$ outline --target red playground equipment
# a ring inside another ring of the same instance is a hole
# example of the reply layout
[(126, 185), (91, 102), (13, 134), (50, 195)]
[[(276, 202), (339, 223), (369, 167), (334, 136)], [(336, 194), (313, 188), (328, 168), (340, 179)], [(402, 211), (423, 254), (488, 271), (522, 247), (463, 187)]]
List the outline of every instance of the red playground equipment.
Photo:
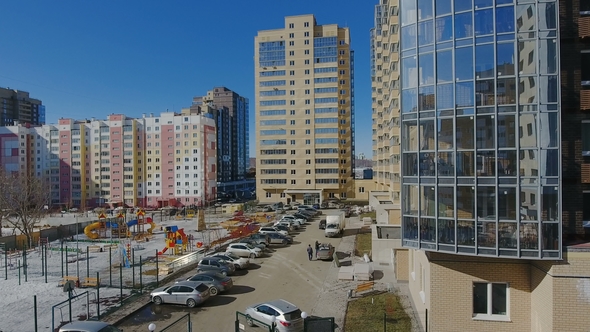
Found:
[(166, 247), (160, 252), (158, 252), (158, 255), (163, 255), (169, 248), (173, 248), (173, 255), (180, 255), (184, 252), (187, 251), (188, 239), (185, 233), (183, 228), (180, 229), (176, 226), (168, 226), (165, 228), (166, 234)]

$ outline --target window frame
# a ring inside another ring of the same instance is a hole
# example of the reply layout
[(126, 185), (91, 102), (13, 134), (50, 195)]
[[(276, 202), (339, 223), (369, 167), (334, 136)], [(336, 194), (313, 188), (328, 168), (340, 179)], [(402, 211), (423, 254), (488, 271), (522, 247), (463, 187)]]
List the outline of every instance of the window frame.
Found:
[[(472, 319), (475, 320), (498, 321), (511, 321), (510, 316), (510, 283), (506, 282), (492, 282), (474, 281), (472, 284)], [(500, 284), (506, 286), (506, 315), (498, 314), (492, 314), (492, 286), (495, 284)], [(474, 301), (475, 303), (474, 294), (475, 284), (485, 284), (487, 287), (487, 314), (477, 313), (473, 312), (475, 308), (474, 307)]]

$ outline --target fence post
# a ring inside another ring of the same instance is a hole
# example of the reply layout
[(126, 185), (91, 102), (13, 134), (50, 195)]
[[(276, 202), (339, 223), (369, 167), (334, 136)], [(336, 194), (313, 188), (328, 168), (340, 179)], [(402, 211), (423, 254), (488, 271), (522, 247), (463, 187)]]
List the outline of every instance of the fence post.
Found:
[(34, 295), (34, 331), (37, 332), (38, 332), (37, 311), (37, 297), (38, 296)]
[(134, 251), (135, 251), (132, 247), (131, 251), (132, 255), (132, 260), (131, 264), (132, 268), (132, 288), (135, 289), (135, 270)]
[(100, 320), (100, 283), (99, 272), (96, 272), (97, 284), (97, 319)]
[(86, 267), (87, 273), (86, 277), (89, 278), (89, 246), (87, 246), (86, 249)]
[(156, 257), (155, 255), (156, 263), (156, 288), (159, 287), (159, 270), (158, 255), (158, 251), (156, 248)]
[(112, 287), (112, 244), (113, 243), (109, 244), (109, 287)]
[[(68, 264), (69, 266), (67, 257), (68, 256), (67, 254), (68, 250), (68, 246), (65, 246), (65, 250), (66, 260), (65, 269), (66, 277), (68, 274)], [(63, 260), (62, 261), (63, 263)]]
[(19, 281), (19, 285), (21, 285), (21, 269), (20, 260), (18, 260), (18, 271)]
[(123, 302), (123, 279), (122, 270), (123, 266), (122, 262), (123, 258), (122, 257), (119, 265), (119, 269), (120, 285), (120, 299), (121, 305)]
[(386, 318), (387, 320), (387, 315), (385, 311), (383, 314), (383, 331), (386, 332), (387, 332), (387, 323)]
[(44, 249), (43, 251), (43, 246), (41, 245), (39, 249), (41, 251), (40, 255), (41, 254), (42, 272), (42, 276), (46, 275), (45, 274), (44, 267), (45, 269), (44, 258), (44, 254), (43, 256)]
[(47, 283), (48, 273), (48, 264), (47, 260), (48, 250), (47, 245), (45, 245), (44, 256), (45, 254), (45, 283)]
[(62, 279), (64, 276), (64, 264), (63, 251), (64, 247), (63, 244), (63, 240), (62, 238), (60, 254), (61, 256), (61, 273)]
[(143, 292), (142, 272), (142, 257), (140, 254), (139, 261), (139, 276), (140, 290), (140, 294), (144, 293)]
[(4, 252), (5, 268), (5, 280), (7, 280), (8, 274), (8, 270), (7, 261), (8, 253), (5, 248)]
[(428, 310), (426, 307), (425, 312), (425, 332), (428, 332)]

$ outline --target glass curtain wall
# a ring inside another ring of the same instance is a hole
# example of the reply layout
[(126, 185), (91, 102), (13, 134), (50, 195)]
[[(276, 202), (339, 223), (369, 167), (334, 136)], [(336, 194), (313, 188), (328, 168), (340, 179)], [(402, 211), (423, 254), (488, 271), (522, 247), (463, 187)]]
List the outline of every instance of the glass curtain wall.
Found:
[(514, 0), (400, 0), (401, 45), (402, 179), (403, 246), (462, 254), (520, 258), (553, 259), (561, 257), (560, 228), (560, 126), (558, 54), (559, 44), (557, 27), (558, 10), (556, 1)]

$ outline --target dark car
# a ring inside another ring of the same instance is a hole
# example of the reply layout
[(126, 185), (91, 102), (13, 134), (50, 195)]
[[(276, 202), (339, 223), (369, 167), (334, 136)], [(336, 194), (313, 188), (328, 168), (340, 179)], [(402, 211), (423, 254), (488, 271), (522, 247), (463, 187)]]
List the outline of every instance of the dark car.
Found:
[(323, 243), (319, 245), (319, 249), (316, 254), (317, 255), (317, 259), (322, 260), (329, 260), (333, 259), (333, 255), (335, 250), (331, 243)]
[(320, 208), (320, 204), (313, 204), (312, 206), (314, 209), (319, 210)]
[(254, 241), (259, 244), (263, 244), (267, 246), (270, 242), (268, 236), (265, 235), (267, 234), (255, 233), (247, 237), (246, 238)]
[(198, 262), (197, 269), (197, 273), (207, 271), (213, 271), (225, 275), (232, 275), (235, 271), (235, 266), (231, 263), (224, 260), (220, 257), (205, 257)]
[(268, 233), (265, 235), (268, 235), (271, 240), (271, 243), (274, 243), (289, 244), (293, 243), (293, 239), (292, 237), (283, 235), (279, 233)]
[(325, 229), (326, 227), (326, 221), (327, 220), (324, 219), (320, 220), (319, 225), (319, 229)]
[(246, 243), (252, 245), (252, 246), (260, 248), (261, 250), (265, 250), (267, 247), (267, 245), (266, 244), (257, 242), (258, 241), (249, 237), (246, 237), (241, 239), (237, 242), (242, 243)]
[(227, 291), (233, 287), (233, 280), (229, 277), (223, 275), (212, 271), (202, 272), (192, 276), (186, 279), (188, 281), (200, 282), (204, 284), (209, 287), (209, 291), (211, 296), (216, 296), (219, 292), (223, 292)]
[(307, 221), (308, 221), (312, 218), (311, 217), (309, 214), (305, 214), (297, 212), (298, 213), (294, 213), (293, 216), (297, 218), (304, 219)]

